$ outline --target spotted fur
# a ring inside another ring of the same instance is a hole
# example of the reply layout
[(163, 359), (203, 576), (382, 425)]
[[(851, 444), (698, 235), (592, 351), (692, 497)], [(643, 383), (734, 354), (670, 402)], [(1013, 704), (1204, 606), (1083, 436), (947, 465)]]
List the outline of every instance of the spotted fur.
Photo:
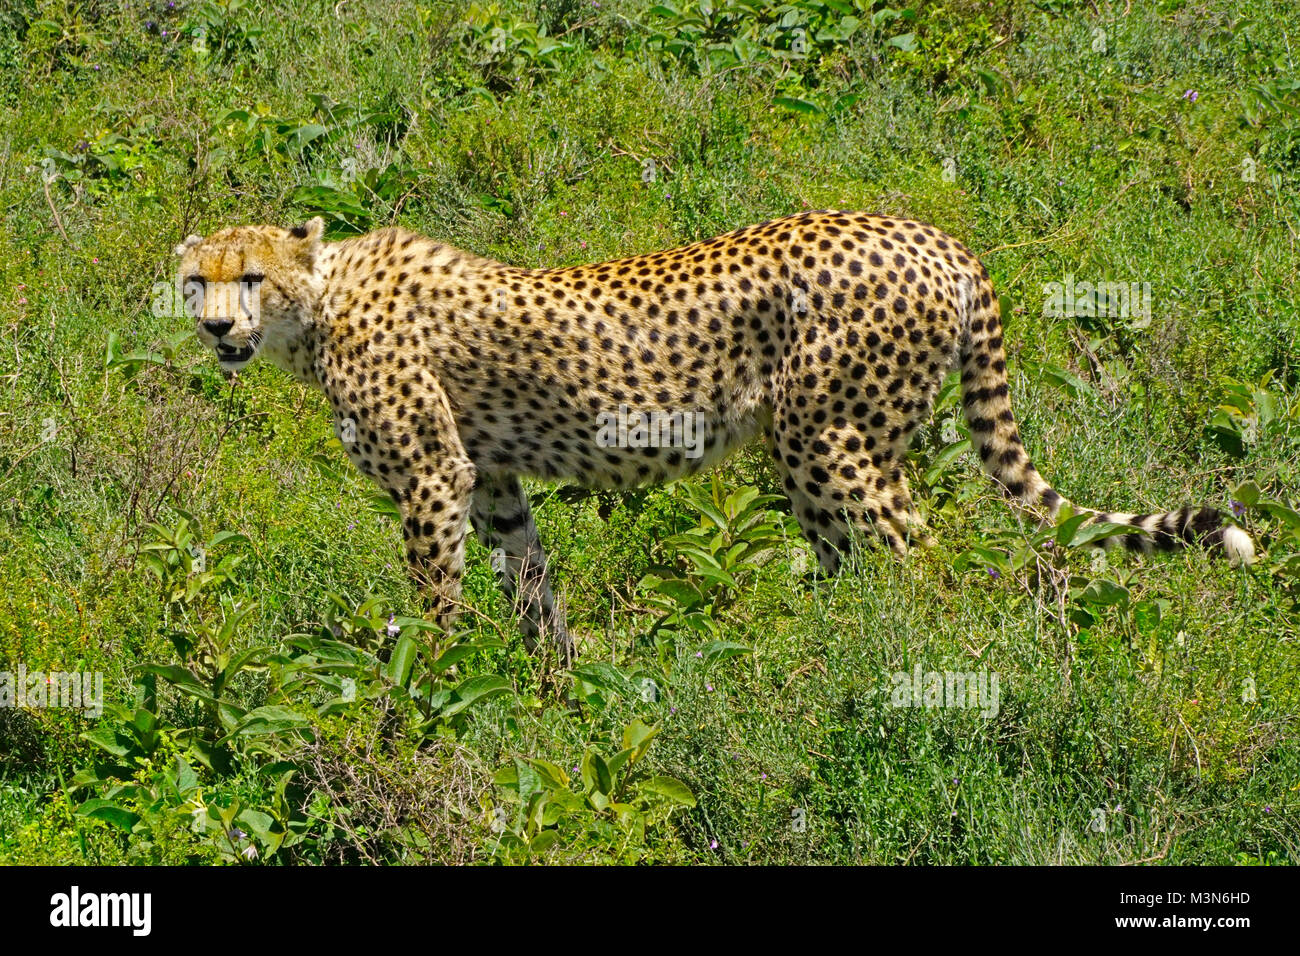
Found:
[[(397, 228), (324, 244), (320, 219), (295, 228), (237, 227), (182, 243), (180, 276), (190, 283), (244, 282), (257, 294), (237, 315), (203, 300), (196, 311), (199, 336), (233, 372), (258, 353), (325, 392), (339, 421), (354, 424), (350, 460), (394, 497), (401, 508), (408, 563), (433, 597), (438, 618), (449, 624), (459, 603), (466, 518), (499, 558), (497, 570), (530, 638), (549, 634), (566, 654), (570, 647), (520, 475), (613, 488), (660, 482), (707, 468), (752, 437), (765, 436), (795, 513), (826, 571), (835, 571), (854, 537), (876, 537), (899, 554), (928, 537), (912, 504), (903, 464), (910, 435), (928, 418), (936, 391), (950, 369), (960, 368), (965, 414), (981, 463), (1009, 497), (1044, 517), (1053, 517), (1064, 502), (1031, 464), (1012, 415), (999, 306), (987, 270), (965, 246), (930, 225), (852, 212), (806, 212), (674, 249), (597, 264), (543, 270), (508, 266)], [(1158, 514), (1092, 513), (1094, 518), (1132, 526), (1120, 543), (1142, 551), (1200, 541), (1248, 561), (1251, 539), (1209, 507)], [(596, 440), (597, 416), (619, 408), (692, 413), (703, 438), (699, 455), (677, 447), (602, 447)]]

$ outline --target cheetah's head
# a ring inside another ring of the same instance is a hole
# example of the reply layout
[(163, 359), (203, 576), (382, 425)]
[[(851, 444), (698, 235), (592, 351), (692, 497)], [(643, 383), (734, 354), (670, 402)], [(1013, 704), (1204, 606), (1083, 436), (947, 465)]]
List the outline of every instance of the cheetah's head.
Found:
[(248, 226), (223, 229), (206, 237), (191, 235), (175, 248), (180, 260), (179, 277), (187, 314), (195, 321), (198, 339), (215, 352), (223, 369), (237, 372), (261, 352), (281, 366), (314, 320), (319, 304), (321, 284), (317, 268), (324, 222), (318, 217), (288, 230), (272, 226)]

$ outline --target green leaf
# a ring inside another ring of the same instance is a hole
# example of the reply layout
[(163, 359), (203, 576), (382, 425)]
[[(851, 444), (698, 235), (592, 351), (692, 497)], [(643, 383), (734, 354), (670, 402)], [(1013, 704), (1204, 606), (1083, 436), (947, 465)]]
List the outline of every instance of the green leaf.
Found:
[(636, 751), (630, 748), (622, 750), (608, 759), (606, 762), (612, 777), (616, 779)]
[(823, 108), (814, 102), (796, 97), (777, 96), (773, 98), (773, 103), (778, 106), (799, 113), (815, 115), (824, 113)]
[(678, 779), (668, 776), (654, 776), (640, 782), (638, 786), (639, 790), (655, 794), (666, 798), (672, 802), (685, 807), (695, 807), (696, 799), (690, 789)]
[(1067, 546), (1072, 542), (1077, 531), (1091, 516), (1085, 514), (1079, 514), (1066, 518), (1057, 525), (1056, 536), (1057, 543), (1063, 546)]
[(646, 724), (638, 717), (626, 726), (622, 738), (622, 744), (625, 749), (633, 749), (637, 748), (657, 735), (659, 731), (657, 727)]
[(582, 766), (582, 775), (584, 787), (588, 793), (599, 794), (607, 797), (613, 788), (613, 780), (612, 775), (604, 759), (594, 750), (587, 750)]
[(482, 675), (467, 679), (455, 688), (456, 700), (443, 709), (441, 713), (442, 717), (450, 717), (475, 704), (496, 696), (513, 693), (513, 686), (506, 678), (496, 675)]
[(418, 652), (418, 647), (416, 643), (411, 637), (403, 635), (397, 642), (392, 652), (391, 658), (385, 668), (385, 674), (391, 683), (401, 686), (405, 686), (409, 679), (412, 668)]
[(178, 755), (176, 759), (177, 763), (176, 790), (183, 796), (198, 787), (198, 779), (197, 775), (191, 766), (182, 756)]
[(548, 789), (566, 789), (568, 785), (568, 776), (560, 767), (553, 763), (537, 758), (533, 758), (528, 761), (536, 772), (542, 785)]
[(1079, 377), (1057, 366), (1050, 364), (1043, 364), (1040, 368), (1044, 380), (1053, 385), (1062, 388), (1072, 397), (1077, 397), (1082, 394), (1096, 397), (1097, 392), (1091, 385)]
[(219, 531), (212, 537), (208, 543), (207, 548), (210, 551), (223, 544), (231, 542), (250, 543), (249, 537), (239, 532), (227, 531)]
[(930, 467), (925, 474), (925, 481), (929, 484), (935, 484), (951, 464), (958, 459), (965, 453), (971, 450), (972, 445), (970, 439), (961, 439), (947, 446), (936, 454)]
[(521, 801), (526, 802), (536, 793), (542, 790), (541, 778), (535, 769), (525, 760), (515, 756), (513, 761), (515, 769), (515, 781)]
[(78, 807), (76, 812), (80, 815), (95, 819), (103, 820), (129, 833), (141, 819), (139, 815), (117, 805), (110, 800), (101, 798), (95, 798), (85, 802)]
[(1258, 508), (1273, 517), (1287, 525), (1292, 532), (1300, 534), (1300, 512), (1274, 501), (1266, 500), (1258, 502)]
[(543, 853), (553, 847), (560, 841), (560, 837), (557, 831), (552, 829), (547, 829), (541, 831), (534, 836), (529, 844), (529, 849), (531, 853), (538, 854)]
[(266, 665), (259, 660), (272, 655), (274, 649), (265, 647), (251, 647), (233, 656), (225, 668), (225, 674), (226, 680), (244, 670), (261, 671), (266, 669)]
[(112, 755), (118, 757), (125, 757), (133, 749), (128, 740), (109, 727), (100, 727), (82, 734), (81, 738), (93, 744)]
[(468, 658), (482, 647), (475, 644), (456, 644), (445, 651), (429, 666), (433, 674), (441, 674), (454, 665)]
[(1232, 494), (1232, 497), (1247, 507), (1254, 507), (1259, 501), (1261, 497), (1261, 490), (1258, 485), (1253, 481), (1248, 481), (1239, 485)]
[(292, 153), (301, 153), (309, 144), (327, 133), (327, 128), (319, 124), (307, 124), (294, 130), (286, 137), (285, 144), (286, 149)]
[(680, 578), (661, 579), (648, 574), (642, 581), (642, 585), (648, 589), (665, 595), (681, 606), (687, 608), (693, 607), (703, 602), (705, 598), (701, 591), (691, 583)]
[(701, 652), (706, 661), (717, 661), (752, 653), (752, 649), (742, 644), (724, 641), (714, 641), (704, 645)]
[(370, 497), (369, 501), (371, 512), (397, 521), (401, 521), (401, 512), (394, 500), (387, 494), (378, 494)]
[[(1131, 526), (1109, 522), (1094, 521), (1089, 524), (1085, 521), (1068, 540), (1068, 545), (1072, 547), (1079, 547), (1095, 541), (1124, 534), (1133, 533), (1135, 529)], [(1078, 515), (1071, 519), (1066, 523), (1074, 522), (1079, 518), (1089, 518), (1094, 516)], [(1060, 540), (1058, 531), (1058, 541)]]
[(1116, 583), (1103, 578), (1099, 578), (1092, 581), (1080, 592), (1075, 596), (1082, 602), (1098, 606), (1115, 605), (1127, 605), (1130, 595), (1128, 589)]
[(268, 705), (249, 712), (230, 736), (243, 736), (273, 734), (308, 727), (311, 720), (302, 714), (283, 706), (275, 705)]
[(242, 811), (236, 819), (247, 827), (248, 831), (265, 841), (271, 838), (270, 832), (275, 823), (274, 818), (262, 811), (249, 808)]
[(624, 673), (611, 663), (598, 661), (584, 664), (574, 668), (571, 672), (574, 677), (592, 686), (631, 696), (639, 696), (639, 690)]

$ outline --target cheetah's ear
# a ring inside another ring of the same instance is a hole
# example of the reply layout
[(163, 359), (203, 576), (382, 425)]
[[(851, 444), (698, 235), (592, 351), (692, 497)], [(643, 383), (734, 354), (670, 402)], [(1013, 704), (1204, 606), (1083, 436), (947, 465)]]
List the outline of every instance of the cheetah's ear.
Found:
[(308, 244), (314, 244), (320, 240), (324, 230), (324, 219), (320, 216), (316, 216), (306, 222), (291, 228), (290, 233), (294, 239), (304, 241)]
[(202, 242), (202, 237), (197, 235), (191, 234), (173, 249), (174, 253), (179, 257), (183, 257), (187, 251)]
[(301, 224), (293, 227), (288, 231), (298, 256), (305, 264), (310, 265), (315, 259), (324, 229), (324, 221), (322, 217), (317, 216)]

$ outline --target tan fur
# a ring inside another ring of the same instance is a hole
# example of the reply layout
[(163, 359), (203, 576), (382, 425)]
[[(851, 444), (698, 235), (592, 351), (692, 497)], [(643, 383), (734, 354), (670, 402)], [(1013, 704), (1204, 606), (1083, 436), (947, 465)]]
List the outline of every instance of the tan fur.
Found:
[[(396, 228), (323, 245), (319, 219), (292, 232), (268, 226), (229, 229), (181, 246), (181, 278), (200, 276), (209, 284), (259, 275), (259, 315), (238, 315), (221, 340), (226, 349), (252, 348), (327, 394), (338, 420), (356, 425), (349, 457), (400, 503), (411, 570), (433, 591), (442, 620), (449, 622), (458, 601), (467, 514), (488, 546), (504, 548), (503, 582), (519, 603), (527, 633), (549, 632), (568, 647), (519, 475), (608, 487), (660, 482), (706, 468), (755, 435), (765, 433), (795, 513), (827, 570), (836, 569), (854, 531), (877, 536), (897, 552), (925, 536), (901, 467), (911, 433), (928, 418), (934, 393), (950, 369), (961, 367), (967, 419), (983, 464), (1008, 493), (1028, 507), (1054, 514), (1063, 500), (1033, 468), (1012, 417), (998, 304), (987, 271), (965, 246), (930, 226), (902, 219), (847, 212), (808, 212), (750, 227), (680, 248), (598, 264), (543, 270), (507, 266)], [(703, 449), (694, 458), (678, 447), (603, 447), (596, 442), (597, 416), (620, 408), (667, 413), (691, 412), (703, 433)], [(1217, 514), (1208, 510), (1148, 516), (1097, 516), (1132, 524), (1134, 548), (1224, 537)], [(198, 314), (200, 339), (217, 347), (202, 321), (214, 315)]]

